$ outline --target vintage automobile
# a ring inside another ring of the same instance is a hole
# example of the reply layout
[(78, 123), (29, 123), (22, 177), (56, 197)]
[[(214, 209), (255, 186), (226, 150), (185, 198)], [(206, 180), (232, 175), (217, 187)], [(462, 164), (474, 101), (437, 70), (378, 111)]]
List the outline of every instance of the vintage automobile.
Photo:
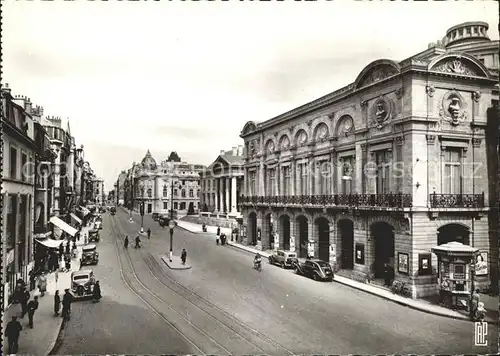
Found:
[(102, 229), (102, 221), (98, 220), (96, 220), (96, 222), (94, 224), (94, 229), (98, 230)]
[(117, 213), (116, 212), (116, 207), (112, 206), (111, 208), (110, 206), (110, 212), (113, 214)]
[(71, 291), (75, 298), (81, 298), (88, 297), (92, 296), (94, 284), (95, 284), (95, 275), (91, 269), (87, 269), (85, 270), (75, 271), (71, 273)]
[(159, 213), (152, 213), (152, 217), (153, 221), (158, 221), (159, 217)]
[(294, 267), (294, 264), (298, 262), (297, 255), (295, 252), (286, 251), (282, 250), (278, 250), (270, 256), (269, 257), (269, 263), (281, 266), (282, 268), (293, 267)]
[(98, 242), (100, 241), (100, 237), (99, 232), (97, 229), (90, 229), (88, 237), (89, 235), (88, 241), (91, 242)]
[(295, 273), (301, 275), (311, 278), (317, 281), (321, 280), (326, 281), (332, 281), (334, 275), (331, 267), (329, 263), (318, 259), (310, 259), (303, 262), (298, 261), (294, 265)]
[(82, 255), (80, 261), (81, 266), (85, 265), (97, 265), (99, 260), (99, 254), (97, 251), (97, 246), (94, 244), (89, 244), (82, 247)]
[(166, 215), (161, 215), (160, 217), (159, 215), (158, 221), (159, 225), (163, 227), (168, 226), (169, 220), (170, 222), (170, 217)]

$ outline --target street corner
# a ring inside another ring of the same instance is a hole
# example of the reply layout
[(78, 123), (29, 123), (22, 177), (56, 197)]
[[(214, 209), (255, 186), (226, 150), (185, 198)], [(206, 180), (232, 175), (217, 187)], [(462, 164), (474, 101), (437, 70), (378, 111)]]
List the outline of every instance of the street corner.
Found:
[(172, 261), (170, 261), (169, 257), (166, 255), (161, 255), (161, 259), (170, 269), (177, 270), (183, 270), (190, 269), (193, 267), (188, 263), (183, 264), (179, 256), (172, 256)]

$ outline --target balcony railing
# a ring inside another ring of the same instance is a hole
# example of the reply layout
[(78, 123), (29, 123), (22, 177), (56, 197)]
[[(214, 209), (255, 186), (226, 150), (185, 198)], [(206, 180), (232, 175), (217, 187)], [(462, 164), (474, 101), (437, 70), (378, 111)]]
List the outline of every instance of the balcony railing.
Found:
[(431, 208), (483, 208), (485, 205), (485, 200), (484, 193), (480, 194), (443, 194), (431, 193), (429, 199)]
[(347, 194), (325, 195), (307, 195), (285, 196), (245, 196), (241, 197), (241, 204), (268, 205), (274, 204), (293, 205), (304, 205), (354, 207), (376, 207), (403, 208), (412, 206), (412, 195), (399, 193), (394, 194)]

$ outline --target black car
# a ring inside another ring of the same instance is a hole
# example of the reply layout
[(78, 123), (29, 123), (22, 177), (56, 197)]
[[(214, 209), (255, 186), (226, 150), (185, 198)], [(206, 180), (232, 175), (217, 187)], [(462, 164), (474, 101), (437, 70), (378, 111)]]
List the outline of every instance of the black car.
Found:
[(310, 259), (303, 262), (296, 262), (294, 267), (295, 273), (311, 278), (315, 280), (332, 281), (334, 276), (333, 271), (329, 263), (318, 259)]
[(156, 221), (159, 219), (159, 214), (157, 213), (152, 213), (152, 218), (155, 222)]

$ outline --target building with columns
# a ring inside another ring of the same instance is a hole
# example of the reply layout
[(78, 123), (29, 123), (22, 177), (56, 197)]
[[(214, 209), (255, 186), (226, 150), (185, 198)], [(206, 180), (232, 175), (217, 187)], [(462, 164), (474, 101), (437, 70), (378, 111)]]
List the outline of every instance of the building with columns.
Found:
[(201, 188), (200, 201), (200, 209), (204, 212), (209, 212), (226, 213), (230, 215), (236, 216), (240, 215), (239, 199), (243, 191), (243, 182), (244, 178), (243, 167), (244, 163), (243, 158), (243, 145), (233, 147), (228, 151), (221, 150), (219, 155), (213, 163), (204, 171), (200, 173), (200, 184)]
[(177, 213), (179, 217), (191, 213), (198, 213), (199, 209), (199, 198), (200, 190), (199, 185), (200, 177), (199, 173), (205, 169), (205, 166), (183, 162), (173, 151), (168, 159), (163, 161), (158, 165), (148, 150), (145, 156), (139, 164), (134, 163), (131, 174), (131, 182), (124, 186), (129, 186), (132, 193), (133, 209), (139, 211), (140, 204), (144, 202), (145, 214), (150, 214), (154, 213), (163, 214), (168, 214), (172, 208)]
[(413, 298), (436, 294), (437, 258), (431, 251), (431, 247), (453, 241), (477, 247), (488, 263), (488, 274), (475, 275), (477, 286), (488, 285), (498, 266), (497, 242), (488, 233), (489, 194), (485, 140), (487, 111), (498, 99), (498, 41), (491, 41), (487, 36), (488, 24), (481, 22), (469, 22), (450, 28), (442, 40), (432, 44), (425, 50), (401, 61), (380, 59), (368, 64), (351, 84), (267, 121), (246, 123), (240, 135), (246, 144), (244, 195), (241, 201), (243, 220), (241, 228), (245, 242), (269, 250), (276, 240), (276, 247), (298, 251), (300, 257), (312, 256), (330, 262), (341, 275), (362, 281), (377, 282), (383, 278), (386, 264), (394, 270), (394, 278), (411, 286)]

